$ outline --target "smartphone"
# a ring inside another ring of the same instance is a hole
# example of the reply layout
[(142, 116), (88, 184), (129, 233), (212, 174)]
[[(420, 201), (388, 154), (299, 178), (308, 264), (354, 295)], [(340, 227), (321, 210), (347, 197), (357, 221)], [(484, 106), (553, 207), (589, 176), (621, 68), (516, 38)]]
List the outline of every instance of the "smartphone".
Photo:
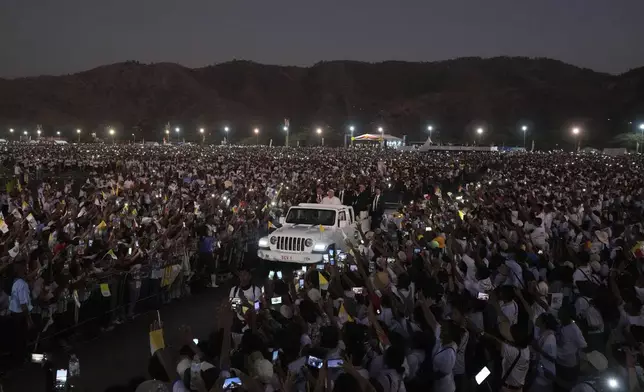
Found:
[(353, 287), (352, 290), (355, 294), (362, 295), (364, 291), (364, 287)]
[(335, 260), (332, 258), (331, 257), (329, 261), (331, 266), (334, 266), (335, 264)]
[(304, 288), (304, 279), (299, 279), (299, 286), (300, 288)]
[(132, 253), (132, 248), (130, 247), (128, 251), (128, 255), (131, 255)]
[(44, 354), (40, 354), (32, 353), (31, 358), (31, 362), (40, 364), (45, 360), (45, 356)]
[(186, 226), (185, 222), (182, 222), (184, 223), (182, 224), (184, 229)]
[(281, 271), (277, 271), (277, 275), (278, 279), (282, 279), (283, 277), (283, 275)]
[(55, 386), (57, 390), (63, 390), (65, 387), (67, 380), (67, 369), (57, 369), (56, 372)]
[(235, 297), (230, 299), (232, 308), (233, 310), (237, 310), (238, 308), (241, 303), (241, 299)]
[(242, 387), (242, 383), (239, 377), (229, 377), (231, 378), (227, 378), (224, 380), (223, 389), (225, 390), (236, 389)]
[(343, 363), (343, 360), (341, 359), (329, 359), (327, 363), (328, 368), (338, 368), (342, 367)]
[(388, 257), (386, 260), (388, 264), (391, 264), (395, 262), (395, 258), (391, 257)]
[(316, 264), (316, 268), (319, 270), (324, 270), (324, 265), (322, 264), (318, 264), (317, 266)]
[(414, 250), (414, 254), (420, 254), (421, 250), (421, 248), (415, 248)]
[(282, 298), (280, 297), (272, 297), (271, 300), (271, 304), (273, 305), (282, 304)]
[(139, 243), (137, 239), (135, 242), (135, 245), (138, 249), (139, 247)]
[(93, 246), (93, 240), (91, 239), (89, 240), (88, 241), (88, 246), (91, 247)]
[(307, 365), (314, 368), (321, 369), (323, 366), (324, 361), (321, 359), (314, 356), (309, 355), (307, 358)]
[(351, 264), (350, 267), (350, 271), (358, 271), (358, 266), (353, 264)]
[(196, 346), (197, 345), (199, 344), (199, 339), (195, 338), (194, 337), (193, 342)]
[(268, 277), (270, 280), (274, 279), (275, 275), (275, 271), (270, 271)]
[(279, 350), (274, 350), (272, 353), (272, 362), (276, 362), (278, 360), (279, 356)]
[(425, 231), (428, 232), (429, 232), (433, 229), (430, 227), (425, 227)]
[(538, 250), (537, 254), (542, 255), (543, 253), (543, 251), (542, 250)]
[(307, 272), (307, 268), (306, 266), (302, 266), (301, 271), (305, 273)]
[(490, 370), (486, 367), (483, 367), (479, 373), (475, 376), (476, 383), (479, 385), (491, 374)]
[(489, 293), (479, 292), (477, 296), (477, 299), (481, 300), (485, 300), (485, 301), (489, 300)]
[(258, 301), (254, 302), (254, 309), (255, 311), (259, 311), (260, 309), (260, 303), (261, 302)]

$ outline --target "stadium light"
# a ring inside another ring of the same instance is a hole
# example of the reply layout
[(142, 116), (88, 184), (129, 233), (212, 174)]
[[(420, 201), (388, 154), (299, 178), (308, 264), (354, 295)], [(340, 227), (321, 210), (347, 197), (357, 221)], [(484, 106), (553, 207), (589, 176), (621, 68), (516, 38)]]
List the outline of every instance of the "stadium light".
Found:
[(322, 134), (322, 130), (321, 128), (317, 128), (316, 132), (318, 135)]
[(12, 128), (9, 129), (10, 133), (14, 133), (14, 129)]
[(255, 134), (259, 134), (259, 129), (257, 128), (255, 128), (254, 131)]
[(283, 130), (286, 131), (290, 130), (289, 129), (289, 127), (287, 126), (283, 126)]
[(57, 136), (60, 136), (61, 132), (59, 131), (56, 132)]
[(168, 136), (170, 132), (170, 131), (166, 129), (165, 132)]
[(476, 133), (480, 135), (483, 134), (484, 130), (482, 127), (478, 127), (480, 128), (477, 128)]
[(28, 135), (28, 131), (24, 131), (24, 135)]
[(383, 133), (384, 130), (383, 127), (378, 127), (378, 131), (381, 133)]
[(572, 127), (572, 132), (574, 135), (578, 135), (581, 132), (580, 129), (581, 128), (575, 127), (573, 129)]
[(643, 131), (644, 131), (644, 123), (643, 123), (639, 125), (639, 129)]
[(205, 131), (204, 128), (200, 128), (199, 131), (202, 135)]
[(433, 126), (429, 125), (427, 128), (427, 130), (431, 133), (433, 130)]
[(353, 133), (355, 129), (355, 127), (354, 126), (350, 126), (349, 129), (351, 133)]
[(524, 125), (525, 126), (521, 126), (523, 127), (521, 128), (523, 132), (526, 132), (528, 129), (528, 127)]
[(225, 128), (224, 126), (224, 130), (226, 133), (229, 132), (229, 128), (227, 125)]

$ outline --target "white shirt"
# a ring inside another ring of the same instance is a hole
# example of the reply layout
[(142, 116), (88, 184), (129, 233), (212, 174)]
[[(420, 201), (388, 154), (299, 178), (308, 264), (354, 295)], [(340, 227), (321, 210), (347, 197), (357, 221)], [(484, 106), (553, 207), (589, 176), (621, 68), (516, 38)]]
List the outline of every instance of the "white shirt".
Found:
[(342, 205), (342, 203), (338, 197), (332, 196), (334, 197), (328, 197), (328, 196), (323, 198), (320, 204), (333, 205)]
[[(556, 364), (543, 355), (539, 355), (539, 360), (537, 368), (537, 375), (535, 382), (542, 386), (552, 385), (552, 381), (545, 376), (546, 369), (550, 374), (556, 375)], [(557, 359), (557, 345), (556, 338), (554, 333), (548, 333), (545, 337), (543, 336), (539, 338), (538, 343), (541, 350), (551, 357)]]
[(525, 382), (525, 378), (529, 369), (530, 355), (530, 351), (528, 347), (521, 349), (505, 343), (501, 346), (502, 362), (502, 376), (503, 378), (512, 366), (518, 356), (520, 357), (506, 379), (504, 383), (513, 386), (523, 386)]
[[(517, 323), (518, 319), (518, 306), (515, 301), (511, 301), (506, 303), (503, 303), (500, 305), (502, 312), (507, 318), (511, 326)], [(501, 321), (499, 317), (499, 322)]]
[(440, 341), (440, 335), (441, 327), (437, 326), (435, 334), (436, 342), (432, 351), (432, 361), (434, 371), (442, 373), (447, 375), (439, 379), (433, 381), (433, 391), (450, 392), (455, 392), (455, 385), (453, 375), (453, 371), (456, 360), (456, 352), (458, 348), (455, 343), (443, 346)]
[(21, 278), (15, 280), (12, 286), (10, 302), (9, 303), (9, 311), (13, 313), (23, 313), (21, 306), (26, 304), (29, 311), (33, 310), (32, 309), (29, 285)]
[(562, 326), (560, 329), (557, 353), (557, 363), (567, 367), (575, 367), (578, 363), (578, 352), (582, 349), (587, 347), (587, 344), (579, 327), (573, 322), (568, 325)]

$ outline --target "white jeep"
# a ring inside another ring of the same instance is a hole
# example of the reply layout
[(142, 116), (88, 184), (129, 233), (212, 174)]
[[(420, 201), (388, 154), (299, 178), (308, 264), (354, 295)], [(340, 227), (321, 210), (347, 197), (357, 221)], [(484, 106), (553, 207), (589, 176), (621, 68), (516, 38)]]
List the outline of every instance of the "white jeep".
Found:
[(272, 232), (269, 236), (259, 239), (259, 245), (258, 256), (262, 259), (271, 261), (304, 264), (314, 264), (324, 262), (332, 250), (334, 245), (338, 255), (346, 250), (345, 238), (355, 239), (358, 234), (356, 226), (353, 208), (349, 206), (302, 203), (289, 209), (286, 217), (280, 218), (281, 227)]

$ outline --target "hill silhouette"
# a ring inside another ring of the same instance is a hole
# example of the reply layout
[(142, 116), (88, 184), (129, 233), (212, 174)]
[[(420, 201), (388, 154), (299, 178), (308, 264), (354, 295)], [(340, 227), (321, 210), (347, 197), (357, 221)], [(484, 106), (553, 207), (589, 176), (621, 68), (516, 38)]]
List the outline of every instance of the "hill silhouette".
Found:
[(193, 69), (170, 63), (144, 64), (129, 62), (108, 65), (71, 75), (0, 79), (0, 127), (32, 130), (41, 123), (46, 135), (59, 130), (73, 140), (76, 128), (83, 128), (83, 136), (93, 132), (103, 135), (107, 126), (115, 127), (121, 139), (131, 138), (133, 131), (138, 139), (161, 140), (166, 123), (181, 127), (180, 135), (188, 141), (200, 141), (199, 128), (206, 127), (208, 141), (222, 140), (224, 125), (231, 127), (230, 139), (256, 141), (251, 129), (260, 127), (260, 143), (272, 138), (275, 145), (284, 144), (283, 119), (290, 118), (292, 138), (298, 135), (302, 142), (316, 143), (318, 138), (312, 130), (323, 126), (326, 144), (340, 145), (349, 124), (356, 125), (356, 133), (373, 132), (381, 125), (389, 133), (415, 141), (425, 140), (430, 122), (435, 128), (433, 139), (444, 142), (472, 143), (476, 126), (485, 127), (484, 144), (523, 145), (522, 124), (529, 125), (528, 141), (534, 138), (539, 147), (571, 144), (570, 127), (576, 125), (582, 127), (584, 144), (604, 146), (617, 134), (634, 130), (634, 124), (644, 112), (644, 66), (619, 75), (605, 74), (544, 58), (498, 57), (489, 59), (467, 58), (425, 63), (391, 61), (376, 63), (345, 61), (321, 62), (310, 67), (264, 65), (246, 61), (236, 61)]

